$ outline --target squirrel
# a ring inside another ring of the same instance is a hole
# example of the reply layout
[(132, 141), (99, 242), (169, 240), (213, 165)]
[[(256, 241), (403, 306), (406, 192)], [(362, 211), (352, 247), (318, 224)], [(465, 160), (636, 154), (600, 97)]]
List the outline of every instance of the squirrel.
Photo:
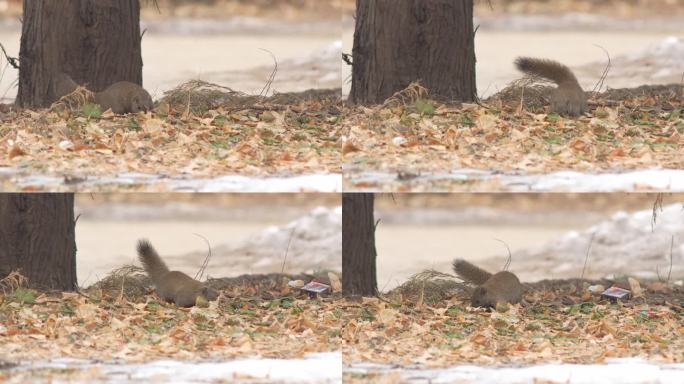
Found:
[[(94, 93), (95, 102), (101, 106), (104, 110), (111, 109), (115, 114), (136, 113), (142, 111), (148, 111), (154, 108), (154, 104), (150, 95), (145, 89), (138, 85), (127, 81), (120, 81), (111, 85), (103, 91)], [(50, 88), (50, 98), (53, 100), (58, 100), (62, 97), (71, 93), (79, 86), (68, 74), (60, 72), (52, 76)]]
[(195, 305), (198, 297), (211, 301), (217, 299), (218, 295), (217, 291), (208, 287), (184, 273), (179, 271), (170, 271), (167, 266), (147, 239), (142, 239), (138, 241), (137, 250), (139, 258), (142, 263), (145, 270), (151, 279), (156, 289), (157, 293), (163, 300), (174, 303), (179, 307), (191, 307)]
[(456, 274), (462, 279), (477, 286), (472, 293), (471, 300), (471, 306), (476, 307), (495, 308), (498, 302), (502, 302), (513, 304), (520, 302), (525, 289), (515, 274), (507, 271), (502, 271), (495, 274), (492, 274), (462, 259), (456, 259), (453, 263), (453, 268)]
[(78, 87), (78, 84), (69, 76), (61, 72), (52, 75), (49, 90), (49, 99), (53, 101), (57, 101), (62, 97), (71, 93)]
[(134, 113), (152, 110), (154, 107), (152, 99), (150, 95), (145, 89), (138, 85), (127, 81), (120, 81), (111, 85), (103, 91), (95, 93), (95, 102), (101, 106), (104, 110), (111, 109), (115, 114)]
[(524, 73), (529, 75), (541, 77), (555, 82), (558, 86), (550, 95), (552, 111), (573, 117), (576, 117), (584, 113), (587, 109), (587, 98), (577, 79), (571, 70), (566, 66), (556, 61), (544, 59), (525, 57), (518, 57), (515, 61), (515, 67)]

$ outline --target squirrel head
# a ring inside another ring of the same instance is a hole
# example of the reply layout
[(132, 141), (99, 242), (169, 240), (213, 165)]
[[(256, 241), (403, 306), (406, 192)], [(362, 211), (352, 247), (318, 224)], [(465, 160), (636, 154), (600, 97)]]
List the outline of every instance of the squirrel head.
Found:
[(201, 295), (209, 301), (212, 301), (217, 299), (218, 297), (218, 293), (219, 292), (214, 289), (204, 286), (201, 291)]
[(150, 96), (146, 93), (133, 96), (131, 103), (131, 109), (133, 113), (137, 113), (142, 111), (146, 112), (154, 109), (154, 105), (152, 100)]
[(495, 299), (491, 297), (490, 293), (488, 291), (485, 287), (479, 286), (473, 290), (471, 298), (471, 307), (477, 307), (492, 308), (496, 306)]

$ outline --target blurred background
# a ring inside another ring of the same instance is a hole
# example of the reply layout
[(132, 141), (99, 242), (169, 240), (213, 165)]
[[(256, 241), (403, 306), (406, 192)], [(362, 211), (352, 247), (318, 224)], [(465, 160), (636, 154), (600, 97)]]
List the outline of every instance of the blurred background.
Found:
[[(341, 81), (340, 68), (341, 34), (340, 17), (342, 8), (339, 0), (163, 0), (153, 1), (143, 0), (141, 4), (141, 28), (145, 31), (142, 41), (144, 87), (158, 100), (165, 92), (189, 80), (198, 79), (214, 83), (251, 94), (259, 94), (274, 68), (272, 53), (278, 64), (278, 71), (270, 90), (280, 92), (301, 91), (313, 88), (339, 88)], [(18, 57), (21, 31), (21, 0), (0, 0), (0, 41), (10, 57)], [(3, 102), (12, 102), (16, 96), (18, 72), (7, 65), (4, 55), (0, 60), (0, 96)]]
[(125, 193), (121, 194), (78, 194), (75, 201), (77, 256), (78, 285), (86, 287), (103, 278), (113, 270), (127, 264), (140, 265), (135, 251), (137, 239), (148, 238), (172, 270), (180, 270), (192, 276), (198, 271), (211, 247), (212, 255), (204, 275), (215, 278), (278, 272), (292, 273), (326, 271), (341, 271), (341, 197), (337, 194), (269, 194), (200, 194), (196, 193), (146, 194)]
[[(584, 90), (593, 90), (608, 62), (604, 48), (609, 54), (613, 65), (603, 85), (613, 88), (634, 87), (645, 84), (681, 84), (684, 71), (684, 0), (487, 0), (481, 1), (475, 0), (474, 25), (478, 27), (475, 38), (477, 91), (481, 98), (488, 97), (504, 88), (509, 82), (522, 76), (513, 66), (513, 60), (518, 56), (538, 56), (560, 61), (574, 69)], [(343, 0), (343, 52), (351, 53), (353, 40), (355, 0)], [(349, 93), (351, 67), (344, 65), (343, 70), (344, 85), (343, 94)]]
[(665, 194), (660, 196), (662, 204), (658, 203), (658, 194), (553, 194), (457, 194), (376, 194), (376, 220), (380, 220), (376, 233), (378, 284), (381, 291), (386, 291), (403, 283), (412, 275), (428, 269), (451, 273), (451, 263), (456, 257), (469, 260), (493, 272), (502, 270), (508, 258), (507, 245), (513, 254), (509, 270), (519, 275), (522, 281), (530, 282), (546, 279), (580, 278), (590, 243), (591, 247), (584, 278), (630, 275), (649, 279), (666, 278), (670, 270), (670, 255), (672, 251), (671, 278), (684, 279), (684, 194)]

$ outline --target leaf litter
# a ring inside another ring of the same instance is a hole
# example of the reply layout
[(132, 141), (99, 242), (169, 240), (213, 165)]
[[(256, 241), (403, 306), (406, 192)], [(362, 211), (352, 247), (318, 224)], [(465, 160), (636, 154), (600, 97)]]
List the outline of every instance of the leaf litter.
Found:
[(214, 361), (247, 357), (298, 359), (313, 353), (340, 351), (341, 314), (335, 303), (340, 293), (320, 295), (314, 299), (286, 285), (289, 280), (298, 278), (329, 283), (328, 274), (291, 276), (280, 274), (245, 276), (227, 279), (210, 279), (207, 284), (221, 291), (220, 300), (211, 302), (208, 307), (184, 309), (159, 301), (149, 288), (149, 279), (138, 268), (130, 266), (117, 270), (97, 284), (79, 292), (59, 292), (41, 293), (18, 285), (17, 275), (1, 283), (4, 288), (0, 293), (0, 361), (22, 364), (26, 361), (41, 361), (59, 358), (88, 359), (137, 363), (163, 359), (198, 361)]
[(343, 142), (342, 146), (345, 188), (375, 188), (373, 181), (355, 181), (354, 175), (369, 172), (395, 174), (397, 180), (409, 180), (420, 175), (466, 169), (537, 174), (571, 170), (590, 173), (657, 168), (666, 169), (684, 169), (684, 159), (681, 155), (684, 145), (684, 98), (681, 85), (653, 86), (612, 90), (593, 95), (590, 101), (590, 112), (574, 120), (545, 110), (549, 87), (542, 85), (523, 87), (515, 83), (481, 104), (452, 105), (431, 100), (426, 89), (414, 83), (378, 107), (344, 106), (343, 111)]
[(343, 356), (345, 366), (362, 363), (435, 368), (469, 364), (488, 366), (516, 366), (545, 363), (604, 364), (608, 358), (636, 357), (660, 363), (684, 363), (684, 288), (680, 285), (658, 281), (641, 281), (641, 293), (630, 300), (612, 302), (601, 298), (594, 288), (600, 284), (609, 287), (613, 284), (630, 289), (628, 279), (594, 281), (577, 279), (563, 280), (548, 280), (529, 284), (522, 304), (499, 306), (493, 312), (469, 307), (469, 289), (454, 276), (427, 271), (413, 277), (401, 286), (377, 298), (347, 299), (339, 304), (344, 307)]
[[(56, 175), (68, 181), (109, 176), (125, 173), (154, 174), (175, 177), (207, 178), (229, 175), (255, 176), (286, 176), (319, 173), (340, 173), (339, 138), (340, 90), (312, 90), (299, 93), (278, 93), (268, 97), (246, 95), (217, 85), (199, 81), (190, 81), (166, 93), (153, 112), (124, 115), (116, 115), (88, 102), (88, 95), (57, 104), (50, 109), (34, 110), (10, 110), (0, 114), (0, 168), (14, 169), (20, 175)], [(40, 184), (22, 188), (26, 190), (41, 190)], [(18, 189), (7, 184), (5, 189)]]

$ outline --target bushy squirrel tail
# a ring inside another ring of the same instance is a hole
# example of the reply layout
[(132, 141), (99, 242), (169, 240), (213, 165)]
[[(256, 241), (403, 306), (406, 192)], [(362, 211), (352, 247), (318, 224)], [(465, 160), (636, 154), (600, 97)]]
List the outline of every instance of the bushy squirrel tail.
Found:
[(167, 266), (147, 239), (142, 239), (138, 241), (137, 250), (139, 258), (145, 270), (156, 285), (160, 278), (169, 272), (169, 270)]
[(547, 59), (524, 57), (518, 57), (515, 61), (515, 65), (517, 69), (528, 75), (538, 76), (552, 81), (559, 85), (565, 83), (577, 83), (576, 77), (568, 67), (556, 61)]
[(458, 276), (465, 281), (477, 285), (481, 285), (491, 278), (492, 274), (483, 269), (478, 267), (473, 264), (462, 259), (457, 259), (453, 261), (453, 269)]

